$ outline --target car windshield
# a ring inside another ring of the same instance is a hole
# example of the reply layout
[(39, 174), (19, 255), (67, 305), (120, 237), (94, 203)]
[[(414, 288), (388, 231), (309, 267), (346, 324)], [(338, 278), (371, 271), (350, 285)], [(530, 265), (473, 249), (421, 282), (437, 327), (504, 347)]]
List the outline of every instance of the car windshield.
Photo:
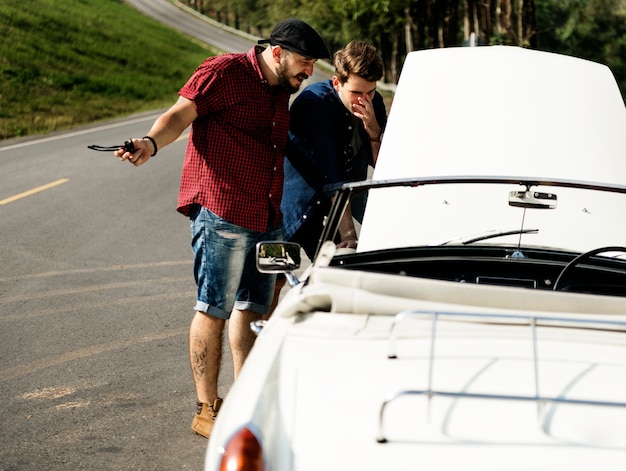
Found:
[[(617, 185), (604, 186), (585, 182), (487, 177), (441, 177), (404, 180), (364, 182), (346, 185), (337, 199), (340, 211), (346, 202), (352, 200), (349, 205), (358, 234), (357, 252), (363, 252), (406, 247), (483, 244), (515, 247), (516, 246), (583, 252), (600, 247), (624, 245), (626, 240), (626, 225), (622, 216), (626, 210), (626, 187)], [(329, 232), (325, 238), (337, 240), (336, 236)], [(331, 214), (329, 230), (335, 231)]]

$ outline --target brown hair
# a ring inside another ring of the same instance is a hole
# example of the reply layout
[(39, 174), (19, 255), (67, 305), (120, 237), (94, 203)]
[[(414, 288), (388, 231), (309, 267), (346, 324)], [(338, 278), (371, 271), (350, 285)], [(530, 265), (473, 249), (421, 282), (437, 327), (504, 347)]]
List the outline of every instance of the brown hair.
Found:
[(383, 75), (383, 62), (381, 57), (374, 46), (365, 42), (355, 40), (336, 52), (334, 56), (335, 74), (341, 84), (345, 83), (348, 79), (349, 74), (354, 74), (369, 82), (375, 82), (381, 79)]

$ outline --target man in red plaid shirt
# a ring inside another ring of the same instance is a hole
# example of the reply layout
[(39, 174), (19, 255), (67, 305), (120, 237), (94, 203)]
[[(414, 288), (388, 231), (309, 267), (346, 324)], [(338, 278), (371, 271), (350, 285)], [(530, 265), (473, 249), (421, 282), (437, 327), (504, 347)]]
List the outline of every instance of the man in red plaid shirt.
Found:
[(198, 402), (192, 426), (195, 433), (209, 438), (222, 399), (218, 397), (217, 387), (222, 349), (222, 336), (226, 320), (230, 319), (228, 333), (236, 378), (254, 342), (250, 321), (267, 318), (276, 276), (257, 273), (254, 257), (257, 241), (281, 239), (283, 233), (280, 209), (283, 184), (283, 157), (289, 126), (289, 98), (313, 72), (315, 61), (331, 57), (320, 35), (305, 22), (291, 18), (276, 24), (269, 39), (258, 43), (269, 43), (269, 47), (255, 46), (247, 53), (227, 54), (206, 59), (180, 91), (178, 101), (155, 121), (147, 136), (141, 139), (132, 139), (135, 149), (134, 154), (121, 149), (114, 153), (122, 161), (126, 160), (137, 166), (145, 163), (163, 147), (176, 140), (188, 126), (192, 126), (183, 167), (177, 210), (189, 217), (195, 258), (194, 271), (198, 293), (189, 339), (190, 358)]

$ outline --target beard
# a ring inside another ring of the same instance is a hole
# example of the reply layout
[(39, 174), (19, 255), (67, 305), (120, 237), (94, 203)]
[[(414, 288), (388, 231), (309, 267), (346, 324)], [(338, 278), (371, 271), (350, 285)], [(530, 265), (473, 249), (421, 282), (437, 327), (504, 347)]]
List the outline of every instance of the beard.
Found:
[[(278, 87), (290, 94), (296, 93), (300, 88), (301, 83), (310, 77), (304, 73), (302, 73), (295, 75), (291, 75), (288, 71), (287, 62), (283, 59), (281, 62), (277, 71), (278, 83)], [(290, 80), (294, 78), (297, 79), (301, 82), (297, 85), (293, 85)]]

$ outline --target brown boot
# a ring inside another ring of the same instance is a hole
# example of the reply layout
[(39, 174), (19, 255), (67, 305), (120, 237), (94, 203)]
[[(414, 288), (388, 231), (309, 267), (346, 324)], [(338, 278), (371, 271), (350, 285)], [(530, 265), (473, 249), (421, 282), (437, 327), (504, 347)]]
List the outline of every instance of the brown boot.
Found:
[(216, 418), (223, 401), (221, 398), (217, 398), (213, 404), (199, 403), (197, 405), (197, 410), (192, 423), (192, 430), (197, 434), (209, 438)]

